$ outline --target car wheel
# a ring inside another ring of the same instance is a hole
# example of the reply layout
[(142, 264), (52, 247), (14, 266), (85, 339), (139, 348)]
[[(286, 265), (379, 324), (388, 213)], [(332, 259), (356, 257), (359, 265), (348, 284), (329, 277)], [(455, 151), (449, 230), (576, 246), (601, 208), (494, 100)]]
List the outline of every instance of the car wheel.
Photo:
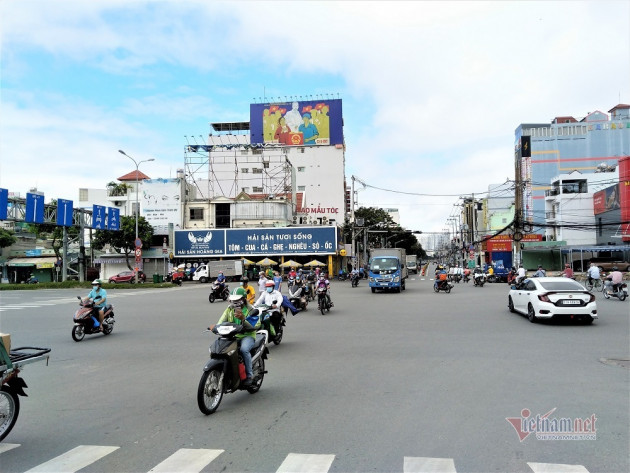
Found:
[(529, 320), (531, 323), (535, 323), (537, 320), (537, 318), (535, 314), (535, 311), (532, 304), (530, 303), (528, 306), (528, 311), (527, 316)]
[(508, 308), (511, 313), (514, 313), (515, 311), (513, 301), (510, 295), (508, 298)]

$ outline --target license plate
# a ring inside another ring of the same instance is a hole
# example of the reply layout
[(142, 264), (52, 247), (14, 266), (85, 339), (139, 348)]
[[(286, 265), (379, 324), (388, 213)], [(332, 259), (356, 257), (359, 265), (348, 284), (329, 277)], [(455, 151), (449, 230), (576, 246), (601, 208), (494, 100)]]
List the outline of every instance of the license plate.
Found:
[(579, 305), (583, 302), (581, 300), (577, 299), (572, 299), (570, 300), (563, 300), (563, 305)]

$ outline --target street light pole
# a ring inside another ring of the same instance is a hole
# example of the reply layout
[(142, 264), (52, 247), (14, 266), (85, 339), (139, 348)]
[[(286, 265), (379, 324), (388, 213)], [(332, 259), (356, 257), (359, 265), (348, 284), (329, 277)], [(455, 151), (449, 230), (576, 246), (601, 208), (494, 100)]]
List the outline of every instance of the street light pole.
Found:
[[(136, 167), (136, 198), (135, 221), (135, 238), (134, 245), (138, 238), (139, 200), (138, 194), (139, 182), (139, 165), (144, 162), (154, 161), (156, 159), (152, 158), (145, 160), (137, 161), (122, 150), (118, 150), (119, 152), (133, 161)], [(138, 283), (138, 271), (136, 267), (135, 276), (135, 282)]]

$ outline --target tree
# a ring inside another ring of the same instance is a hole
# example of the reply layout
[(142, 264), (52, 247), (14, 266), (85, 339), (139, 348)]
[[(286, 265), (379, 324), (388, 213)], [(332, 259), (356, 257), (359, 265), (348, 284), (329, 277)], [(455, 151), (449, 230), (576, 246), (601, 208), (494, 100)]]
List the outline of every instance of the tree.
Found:
[(17, 238), (15, 237), (13, 232), (0, 228), (0, 249), (3, 248), (8, 247), (12, 245), (17, 242)]
[[(116, 251), (125, 254), (127, 266), (129, 270), (133, 270), (130, 260), (130, 254), (134, 253), (135, 260), (135, 216), (122, 216), (120, 219), (120, 231), (98, 230), (96, 231), (92, 240), (92, 247), (100, 251), (107, 243)], [(138, 219), (138, 236), (143, 242), (142, 248), (147, 249), (150, 247), (151, 240), (153, 236), (153, 227), (147, 222), (145, 218), (140, 216)]]
[[(52, 223), (44, 223), (42, 224), (29, 224), (28, 227), (29, 231), (35, 235), (37, 239), (46, 240), (52, 240), (52, 247), (58, 260), (62, 259), (61, 252), (63, 245), (63, 227)], [(67, 228), (67, 231), (69, 239), (73, 239), (78, 237), (81, 229), (78, 227), (72, 226)], [(48, 206), (57, 206), (57, 200), (52, 198)]]
[(126, 196), (128, 190), (134, 188), (126, 183), (117, 183), (113, 181), (106, 185), (106, 187), (110, 196)]

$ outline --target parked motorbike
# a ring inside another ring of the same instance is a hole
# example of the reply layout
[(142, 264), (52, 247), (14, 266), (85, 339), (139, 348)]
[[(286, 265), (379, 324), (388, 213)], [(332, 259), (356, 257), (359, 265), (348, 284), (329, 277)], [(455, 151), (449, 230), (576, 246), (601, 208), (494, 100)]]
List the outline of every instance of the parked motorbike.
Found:
[(486, 277), (484, 273), (474, 273), (473, 276), (473, 280), (474, 286), (484, 287), (483, 286), (486, 281)]
[(352, 273), (350, 277), (351, 283), (351, 287), (358, 287), (360, 277), (358, 273)]
[[(89, 298), (82, 298), (78, 296), (80, 306), (73, 317), (74, 325), (72, 331), (72, 338), (77, 342), (82, 341), (86, 334), (88, 335), (100, 333), (99, 326), (95, 325), (98, 320), (98, 310), (94, 305), (94, 301)], [(113, 330), (115, 321), (114, 316), (114, 307), (110, 304), (106, 304), (104, 310), (104, 314), (102, 326), (102, 334), (109, 335)]]
[(288, 286), (288, 298), (292, 305), (301, 310), (306, 310), (308, 303), (305, 293), (305, 288), (298, 280), (293, 285)]
[(214, 282), (211, 287), (211, 291), (209, 295), (209, 302), (212, 303), (217, 299), (221, 298), (225, 302), (228, 298), (230, 293), (228, 284), (224, 284), (222, 289), (219, 283)]
[(331, 305), (327, 296), (327, 289), (324, 285), (317, 288), (318, 308), (321, 312), (322, 315), (330, 311)]
[(265, 360), (269, 351), (266, 345), (268, 341), (268, 332), (264, 330), (257, 331), (255, 344), (251, 351), (253, 376), (252, 383), (244, 387), (242, 383), (246, 379), (245, 367), (238, 346), (236, 335), (243, 331), (243, 326), (231, 323), (223, 323), (213, 327), (212, 332), (220, 336), (210, 346), (210, 358), (206, 363), (198, 386), (197, 399), (199, 409), (206, 415), (214, 413), (221, 403), (223, 394), (235, 392), (239, 390), (247, 390), (251, 395), (259, 391), (266, 373), (265, 366)]
[(9, 349), (10, 354), (2, 344), (0, 351), (0, 442), (9, 434), (16, 423), (20, 410), (20, 403), (19, 396), (28, 396), (24, 391), (27, 386), (26, 382), (19, 375), (24, 365), (44, 360), (48, 363), (50, 348), (24, 347)]
[[(281, 343), (283, 336), (283, 328), (286, 324), (285, 312), (279, 308), (273, 309), (271, 307), (264, 305), (254, 307), (259, 310), (262, 323), (263, 329), (267, 331), (269, 339), (277, 346)], [(278, 301), (273, 301), (273, 305), (278, 306)]]
[(610, 299), (612, 297), (618, 298), (620, 301), (624, 301), (628, 295), (628, 289), (626, 283), (616, 284), (613, 285), (611, 280), (610, 282), (609, 280), (604, 282), (603, 294), (606, 299)]
[(436, 293), (440, 292), (438, 291), (443, 291), (447, 293), (450, 293), (452, 288), (455, 287), (453, 283), (447, 280), (437, 280), (434, 282), (434, 286), (433, 288)]

